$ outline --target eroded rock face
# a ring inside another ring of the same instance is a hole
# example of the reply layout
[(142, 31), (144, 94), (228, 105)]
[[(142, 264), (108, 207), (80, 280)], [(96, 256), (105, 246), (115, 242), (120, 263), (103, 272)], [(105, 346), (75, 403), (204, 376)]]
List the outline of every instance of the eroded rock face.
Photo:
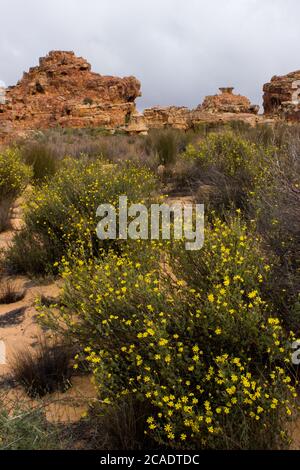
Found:
[(190, 115), (191, 111), (185, 107), (178, 107), (174, 106), (168, 107), (157, 107), (145, 109), (143, 115), (145, 124), (149, 128), (155, 128), (159, 129), (169, 127), (176, 129), (181, 129), (185, 130), (189, 128)]
[(135, 111), (135, 99), (141, 95), (139, 81), (133, 77), (120, 78), (100, 75), (91, 71), (91, 66), (85, 59), (76, 57), (74, 52), (52, 51), (45, 57), (40, 59), (39, 66), (31, 68), (16, 85), (6, 90), (5, 103), (0, 104), (0, 132), (10, 132), (14, 130), (31, 129), (43, 129), (59, 125), (65, 127), (105, 127), (113, 129), (125, 125)]
[(263, 88), (264, 94), (263, 99), (264, 111), (267, 116), (280, 117), (292, 121), (300, 121), (300, 71), (296, 71), (283, 76), (274, 76), (269, 83), (265, 84)]
[(210, 96), (208, 96), (204, 99), (203, 104), (199, 106), (200, 110), (215, 113), (252, 114), (258, 114), (259, 109), (259, 105), (252, 105), (249, 99), (241, 95), (237, 95), (233, 93), (234, 87), (225, 87), (220, 89), (221, 94)]

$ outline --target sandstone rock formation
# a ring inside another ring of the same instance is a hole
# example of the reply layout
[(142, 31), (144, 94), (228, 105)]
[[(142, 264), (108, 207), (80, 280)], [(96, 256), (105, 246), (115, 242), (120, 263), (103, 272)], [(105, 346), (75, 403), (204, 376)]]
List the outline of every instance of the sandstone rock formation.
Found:
[(45, 57), (40, 59), (39, 66), (31, 68), (16, 85), (7, 89), (5, 103), (0, 104), (0, 133), (22, 130), (42, 129), (56, 126), (77, 127), (105, 127), (111, 129), (126, 125), (135, 111), (135, 100), (140, 94), (140, 82), (133, 77), (120, 78), (100, 75), (91, 71), (91, 66), (85, 59), (76, 57), (74, 52), (52, 51)]
[(210, 96), (208, 96), (204, 99), (203, 104), (199, 106), (200, 110), (215, 113), (225, 113), (242, 114), (240, 113), (249, 114), (258, 114), (259, 106), (255, 105), (252, 105), (249, 99), (241, 95), (237, 95), (233, 93), (234, 87), (225, 87), (220, 89), (221, 94)]
[(233, 93), (233, 87), (220, 88), (221, 94), (206, 97), (201, 105), (195, 109), (173, 106), (148, 108), (141, 114), (136, 111), (135, 101), (141, 94), (139, 81), (133, 77), (120, 78), (102, 75), (92, 72), (90, 64), (84, 59), (76, 56), (73, 52), (59, 51), (52, 51), (45, 57), (41, 58), (37, 67), (31, 68), (15, 86), (0, 90), (0, 143), (7, 136), (12, 139), (29, 131), (59, 126), (73, 128), (102, 127), (113, 131), (119, 129), (134, 134), (146, 134), (150, 128), (171, 128), (188, 130), (204, 123), (228, 122), (234, 120), (239, 120), (254, 125), (259, 122), (267, 122), (268, 116), (275, 119), (278, 114), (299, 121), (299, 111), (296, 102), (300, 95), (300, 71), (283, 77), (275, 77), (265, 87), (264, 105), (267, 116), (258, 115), (259, 107), (251, 104), (248, 98)]
[(274, 76), (269, 83), (265, 84), (263, 88), (264, 94), (263, 99), (264, 111), (267, 116), (278, 117), (293, 121), (300, 121), (300, 71), (292, 72), (284, 76)]

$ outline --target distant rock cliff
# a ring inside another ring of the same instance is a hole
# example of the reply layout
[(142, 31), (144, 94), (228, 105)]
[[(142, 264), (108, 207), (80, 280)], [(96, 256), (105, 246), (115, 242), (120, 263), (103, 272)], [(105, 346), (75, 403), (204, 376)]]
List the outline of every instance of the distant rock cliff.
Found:
[(203, 111), (206, 111), (216, 113), (227, 113), (242, 114), (258, 114), (259, 109), (259, 105), (252, 105), (250, 101), (247, 97), (241, 95), (237, 95), (233, 93), (234, 87), (225, 87), (220, 89), (221, 93), (213, 96), (208, 96), (204, 99), (203, 104), (198, 107)]
[(135, 110), (135, 99), (141, 95), (139, 81), (133, 77), (120, 78), (100, 75), (91, 71), (91, 66), (85, 59), (76, 57), (74, 52), (52, 51), (45, 57), (40, 59), (39, 66), (31, 68), (16, 85), (7, 89), (5, 96), (5, 102), (0, 103), (0, 132), (10, 132), (16, 130), (40, 129), (57, 126), (70, 127), (104, 127), (114, 129), (127, 123)]
[(289, 121), (300, 121), (300, 71), (292, 72), (284, 76), (274, 76), (269, 83), (265, 84), (263, 88), (264, 92), (263, 100), (264, 104), (264, 111), (267, 116), (282, 118)]
[(300, 121), (300, 70), (281, 77), (274, 76), (269, 84), (264, 85), (264, 115), (258, 115), (259, 107), (252, 104), (247, 97), (233, 93), (233, 87), (220, 88), (220, 94), (209, 96), (195, 109), (173, 106), (147, 108), (142, 114), (137, 112), (135, 101), (141, 94), (141, 84), (134, 76), (122, 78), (101, 75), (91, 71), (91, 65), (83, 58), (77, 57), (73, 52), (61, 51), (52, 51), (46, 57), (40, 58), (39, 65), (30, 69), (16, 85), (5, 89), (0, 85), (0, 142), (11, 140), (29, 131), (59, 126), (72, 128), (99, 127), (114, 131), (118, 129), (134, 134), (146, 134), (151, 128), (173, 128), (185, 130), (195, 128), (203, 123), (210, 123), (234, 121), (242, 121), (254, 125), (260, 122), (272, 123), (279, 119), (291, 121)]

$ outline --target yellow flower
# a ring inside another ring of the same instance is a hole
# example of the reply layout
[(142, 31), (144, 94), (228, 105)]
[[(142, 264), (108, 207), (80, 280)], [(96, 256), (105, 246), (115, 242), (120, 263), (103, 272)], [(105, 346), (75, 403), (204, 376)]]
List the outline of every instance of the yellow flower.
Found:
[(253, 291), (249, 293), (248, 296), (249, 299), (253, 299), (257, 297), (258, 293), (257, 291)]
[(211, 303), (213, 303), (215, 299), (213, 294), (209, 294), (208, 297), (208, 301)]

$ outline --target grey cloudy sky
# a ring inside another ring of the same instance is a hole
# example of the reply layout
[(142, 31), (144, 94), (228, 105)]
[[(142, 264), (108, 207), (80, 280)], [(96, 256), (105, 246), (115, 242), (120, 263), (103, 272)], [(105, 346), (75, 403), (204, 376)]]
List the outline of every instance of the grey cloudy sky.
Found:
[(300, 0), (0, 0), (0, 79), (8, 85), (14, 84), (30, 66), (37, 65), (38, 59), (52, 49), (73, 50), (77, 54), (88, 59), (94, 71), (104, 74), (121, 76), (134, 75), (141, 80), (143, 97), (137, 101), (140, 109), (158, 104), (165, 105), (175, 104), (193, 107), (200, 103), (205, 95), (215, 93), (219, 86), (233, 85), (238, 92), (249, 96), (254, 103), (261, 103), (262, 85), (274, 75), (300, 69), (300, 26)]

